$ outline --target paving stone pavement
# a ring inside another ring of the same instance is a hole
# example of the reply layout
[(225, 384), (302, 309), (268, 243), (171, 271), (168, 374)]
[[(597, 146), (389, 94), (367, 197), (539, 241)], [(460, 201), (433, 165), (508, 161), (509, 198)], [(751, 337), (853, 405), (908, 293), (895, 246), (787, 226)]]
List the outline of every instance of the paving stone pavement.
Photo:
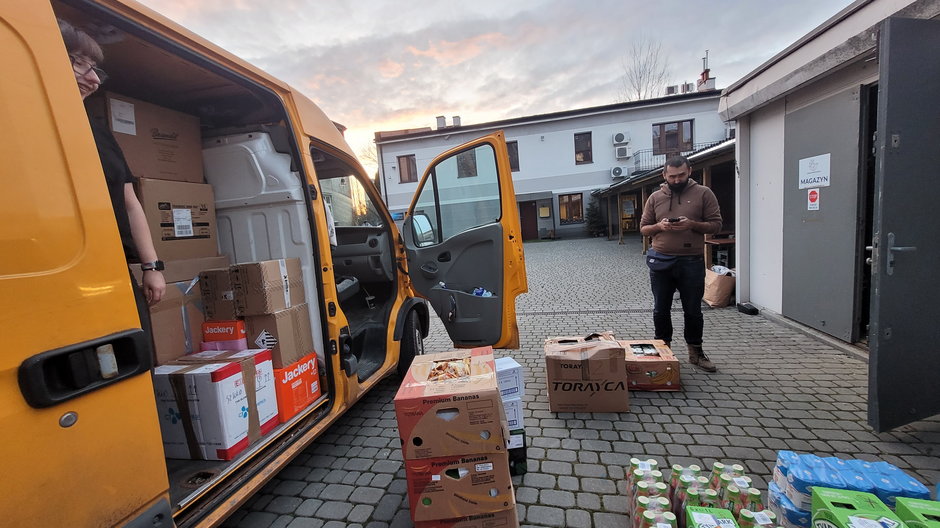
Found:
[[(611, 330), (620, 339), (647, 339), (652, 335), (651, 296), (639, 238), (629, 238), (622, 245), (602, 238), (538, 242), (525, 244), (529, 292), (516, 301), (521, 349), (497, 352), (515, 357), (526, 369), (525, 423), (528, 442), (529, 474), (513, 477), (521, 526), (582, 527), (627, 527), (624, 468), (632, 456), (652, 457), (662, 465), (721, 462), (743, 464), (759, 488), (766, 490), (778, 449), (892, 462), (930, 486), (940, 480), (940, 418), (931, 418), (887, 433), (875, 434), (866, 424), (867, 363), (823, 342), (761, 316), (746, 316), (733, 308), (705, 309), (705, 349), (720, 369), (715, 375), (693, 370), (681, 355), (683, 392), (632, 392), (630, 413), (552, 413), (548, 409), (542, 348), (545, 337)], [(403, 468), (392, 400), (399, 381), (392, 377), (382, 382), (225, 523), (226, 527), (254, 528), (411, 527)], [(433, 318), (431, 333), (425, 342), (429, 354), (453, 348), (441, 324)], [(681, 311), (674, 314), (677, 336), (681, 336)]]

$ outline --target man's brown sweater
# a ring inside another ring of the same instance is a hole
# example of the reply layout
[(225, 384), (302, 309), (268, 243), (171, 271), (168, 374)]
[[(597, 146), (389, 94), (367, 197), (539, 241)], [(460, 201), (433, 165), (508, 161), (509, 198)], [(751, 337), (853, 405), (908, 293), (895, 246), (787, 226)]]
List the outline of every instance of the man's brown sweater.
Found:
[(679, 193), (673, 193), (665, 183), (660, 185), (660, 189), (652, 194), (646, 202), (640, 222), (640, 227), (656, 224), (664, 218), (673, 218), (684, 216), (693, 221), (709, 223), (708, 229), (701, 231), (688, 230), (682, 231), (662, 231), (652, 235), (652, 248), (661, 254), (681, 256), (704, 254), (704, 234), (718, 233), (723, 225), (718, 202), (714, 194), (709, 188), (689, 179), (687, 186)]

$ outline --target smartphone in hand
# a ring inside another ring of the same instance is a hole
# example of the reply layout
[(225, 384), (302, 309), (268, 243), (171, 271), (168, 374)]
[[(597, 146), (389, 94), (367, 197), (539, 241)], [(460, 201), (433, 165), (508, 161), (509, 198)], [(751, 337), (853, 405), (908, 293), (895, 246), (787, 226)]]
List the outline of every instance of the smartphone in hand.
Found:
[(681, 221), (681, 218), (668, 218), (667, 221), (670, 222), (677, 222)]

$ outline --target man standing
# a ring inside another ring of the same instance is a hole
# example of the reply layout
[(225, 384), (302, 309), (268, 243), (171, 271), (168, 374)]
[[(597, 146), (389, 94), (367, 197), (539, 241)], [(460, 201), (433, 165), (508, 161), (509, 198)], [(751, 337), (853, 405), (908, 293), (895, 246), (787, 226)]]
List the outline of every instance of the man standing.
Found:
[(701, 306), (704, 293), (705, 266), (704, 261), (704, 235), (716, 233), (721, 229), (722, 221), (718, 201), (710, 189), (690, 179), (691, 169), (688, 159), (682, 156), (674, 156), (667, 160), (663, 168), (664, 183), (649, 198), (644, 208), (640, 224), (640, 234), (652, 237), (652, 248), (648, 250), (646, 259), (650, 270), (651, 287), (654, 298), (653, 316), (656, 339), (664, 340), (667, 345), (671, 345), (673, 330), (671, 313), (674, 291), (679, 290), (684, 314), (684, 336), (688, 350), (690, 363), (710, 373), (718, 370), (702, 350), (704, 324)]

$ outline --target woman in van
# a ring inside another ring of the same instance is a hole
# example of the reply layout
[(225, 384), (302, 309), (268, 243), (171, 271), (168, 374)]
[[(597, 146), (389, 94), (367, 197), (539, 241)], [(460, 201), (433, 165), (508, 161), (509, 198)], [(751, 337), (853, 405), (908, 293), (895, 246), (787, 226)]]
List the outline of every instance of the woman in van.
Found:
[[(120, 147), (108, 128), (90, 119), (91, 127), (97, 147), (125, 254), (128, 263), (141, 262), (143, 271), (142, 285), (138, 285), (135, 279), (131, 278), (143, 327), (149, 338), (150, 330), (148, 304), (152, 305), (161, 300), (167, 286), (162, 273), (163, 265), (156, 253), (143, 209), (133, 189), (133, 177)], [(60, 19), (58, 23), (68, 53), (79, 90), (83, 100), (95, 92), (106, 79), (106, 74), (97, 66), (103, 59), (103, 53), (98, 43), (87, 33)]]

